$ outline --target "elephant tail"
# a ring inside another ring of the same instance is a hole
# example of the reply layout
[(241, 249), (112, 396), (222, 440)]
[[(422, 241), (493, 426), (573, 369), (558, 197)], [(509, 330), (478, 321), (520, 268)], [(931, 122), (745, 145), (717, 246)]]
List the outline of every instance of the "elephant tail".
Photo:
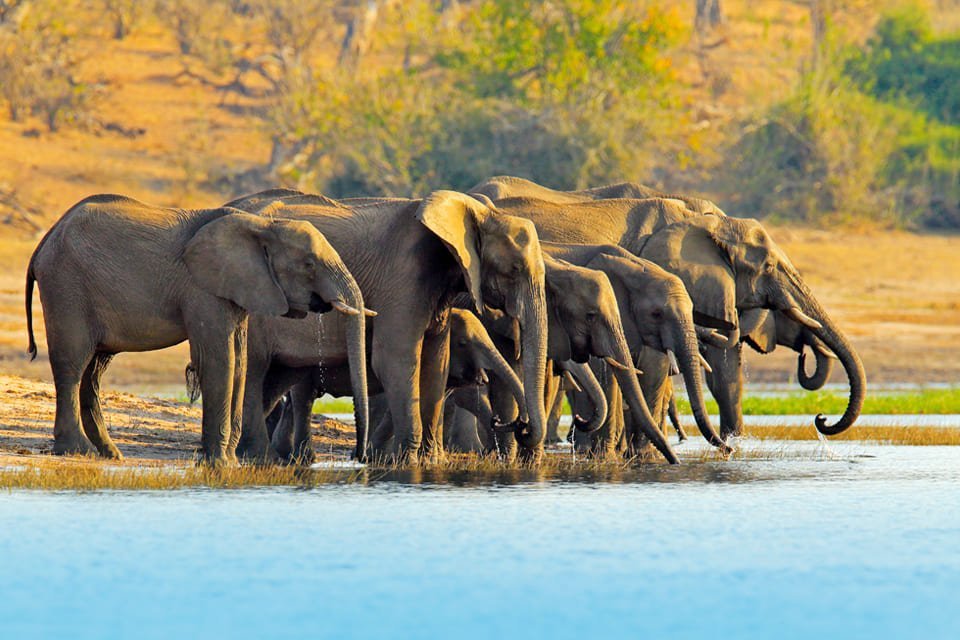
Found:
[(42, 241), (31, 257), (27, 270), (26, 276), (25, 297), (25, 308), (28, 339), (28, 351), (31, 361), (36, 359), (38, 351), (34, 335), (32, 309), (33, 303), (33, 292), (36, 279), (34, 271), (34, 262), (37, 254), (43, 243)]

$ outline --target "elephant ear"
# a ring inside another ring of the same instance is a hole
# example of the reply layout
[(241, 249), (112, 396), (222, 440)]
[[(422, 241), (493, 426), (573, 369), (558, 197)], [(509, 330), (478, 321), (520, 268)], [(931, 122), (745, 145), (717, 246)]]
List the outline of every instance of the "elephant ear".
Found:
[(215, 296), (230, 300), (249, 312), (267, 315), (285, 315), (289, 310), (287, 299), (270, 266), (268, 248), (271, 231), (269, 221), (254, 215), (237, 212), (227, 214), (201, 227), (188, 242), (184, 250), (183, 259), (195, 283), (203, 290)]
[(482, 203), (475, 199), (460, 193), (440, 190), (432, 193), (422, 201), (416, 213), (417, 219), (441, 239), (455, 257), (463, 273), (467, 288), (472, 298), (477, 312), (482, 313), (483, 305), (481, 289), (480, 238), (479, 221), (490, 212)]
[(729, 331), (739, 326), (736, 304), (736, 281), (727, 250), (715, 235), (716, 221), (725, 220), (716, 216), (700, 216), (693, 219), (675, 223), (652, 235), (644, 245), (641, 255), (676, 275), (682, 280), (694, 305), (694, 319), (697, 324), (725, 331)]
[(761, 353), (769, 354), (777, 347), (777, 328), (775, 314), (766, 309), (758, 308), (744, 311), (741, 317), (741, 327), (749, 333), (741, 336), (752, 348)]

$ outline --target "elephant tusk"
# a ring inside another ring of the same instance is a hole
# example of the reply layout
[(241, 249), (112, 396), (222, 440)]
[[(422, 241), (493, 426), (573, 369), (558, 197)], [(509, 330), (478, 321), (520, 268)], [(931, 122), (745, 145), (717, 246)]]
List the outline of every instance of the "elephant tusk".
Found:
[(631, 366), (627, 366), (619, 362), (611, 356), (606, 356), (602, 359), (610, 366), (620, 370), (632, 372), (638, 375), (642, 375), (643, 374), (642, 370), (636, 368)]
[(825, 357), (837, 360), (839, 360), (838, 356), (830, 350), (824, 346), (818, 344), (813, 347), (816, 351)]
[(669, 366), (669, 375), (676, 375), (680, 373), (680, 371), (676, 357), (672, 349), (667, 349), (667, 355)]
[(375, 317), (379, 314), (378, 313), (372, 310), (365, 307), (364, 308), (364, 315), (368, 317)]
[(712, 368), (702, 354), (697, 351), (697, 355), (701, 365), (707, 373), (713, 373)]
[(573, 377), (569, 371), (564, 370), (562, 376), (564, 380), (568, 386), (568, 388), (579, 393), (583, 392), (582, 388)]
[(708, 345), (719, 348), (724, 349), (728, 347), (728, 341), (725, 336), (713, 329), (705, 327), (697, 326), (696, 329), (697, 339)]
[(330, 303), (333, 308), (342, 313), (346, 315), (356, 316), (360, 314), (359, 310), (338, 300), (332, 300)]
[(489, 383), (489, 379), (484, 369), (480, 369), (478, 372), (478, 380), (481, 385), (486, 385)]
[(816, 320), (806, 315), (799, 307), (791, 306), (784, 310), (785, 315), (808, 328), (816, 330), (822, 329), (822, 324)]

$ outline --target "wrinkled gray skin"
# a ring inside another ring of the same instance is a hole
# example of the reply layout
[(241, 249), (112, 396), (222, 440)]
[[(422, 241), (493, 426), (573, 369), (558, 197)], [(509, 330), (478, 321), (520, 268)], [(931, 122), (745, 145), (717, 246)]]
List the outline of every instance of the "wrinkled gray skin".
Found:
[[(577, 266), (545, 255), (548, 319), (548, 357), (552, 362), (586, 364), (591, 357), (605, 360), (612, 368), (612, 375), (623, 390), (624, 399), (629, 406), (632, 425), (635, 432), (644, 434), (670, 463), (675, 464), (679, 461), (650, 415), (633, 367), (633, 359), (623, 327), (618, 302), (609, 278), (601, 271)], [(548, 386), (546, 405), (551, 407), (559, 386), (555, 379)], [(491, 387), (491, 400), (496, 414), (504, 415), (499, 411), (497, 388)], [(491, 333), (499, 332), (487, 325)], [(588, 368), (583, 366), (584, 375)]]
[[(541, 454), (545, 419), (542, 397), (546, 348), (546, 322), (542, 258), (535, 228), (527, 221), (500, 215), (462, 194), (439, 190), (423, 200), (389, 200), (349, 207), (319, 196), (275, 191), (245, 197), (231, 205), (257, 212), (271, 212), (312, 223), (338, 249), (356, 279), (368, 305), (380, 314), (371, 323), (368, 345), (372, 370), (371, 391), (385, 393), (394, 425), (392, 445), (373, 438), (373, 455), (415, 462), (421, 454), (439, 455), (443, 444), (437, 438), (446, 383), (449, 346), (448, 312), (455, 297), (466, 291), (477, 308), (486, 305), (502, 309), (520, 323), (525, 358), (522, 378), (529, 421), (522, 438), (523, 454), (535, 458)], [(268, 319), (250, 326), (250, 362), (240, 451), (253, 458), (273, 455), (263, 419), (289, 387), (302, 378), (305, 368), (321, 364), (327, 390), (334, 395), (349, 395), (341, 374), (345, 359), (338, 337), (343, 331), (342, 324)]]
[(723, 211), (712, 202), (701, 198), (669, 194), (641, 184), (628, 182), (575, 191), (560, 191), (551, 189), (522, 178), (506, 176), (497, 176), (481, 182), (467, 191), (472, 194), (482, 194), (495, 201), (513, 197), (521, 197), (562, 204), (571, 204), (587, 200), (663, 198), (680, 201), (687, 209), (696, 213), (724, 215)]
[[(315, 228), (302, 222), (267, 219), (226, 207), (206, 210), (159, 209), (122, 196), (100, 195), (83, 200), (68, 211), (45, 236), (31, 258), (27, 274), (26, 305), (31, 356), (36, 356), (31, 314), (33, 280), (39, 285), (57, 397), (53, 452), (60, 454), (89, 452), (91, 443), (102, 456), (118, 459), (122, 456), (105, 429), (99, 398), (100, 378), (116, 352), (158, 350), (188, 340), (203, 397), (202, 454), (205, 461), (215, 465), (233, 461), (239, 433), (245, 369), (248, 314), (305, 316), (308, 311), (328, 311), (333, 303), (355, 311), (364, 307), (360, 291), (335, 250)], [(362, 381), (355, 389), (359, 395), (367, 393)], [(355, 319), (363, 327), (363, 317), (356, 312)]]
[[(739, 315), (749, 310), (763, 308), (775, 310), (800, 323), (838, 357), (850, 381), (849, 403), (837, 423), (829, 424), (821, 414), (815, 418), (816, 428), (825, 435), (836, 435), (851, 426), (858, 416), (865, 396), (866, 381), (862, 363), (847, 339), (813, 295), (794, 266), (756, 220), (710, 215), (693, 216), (670, 200), (604, 200), (560, 205), (521, 198), (510, 198), (493, 203), (503, 213), (533, 219), (542, 240), (584, 244), (616, 244), (635, 254), (648, 259), (681, 278), (694, 304), (694, 316), (698, 324), (730, 332), (729, 342), (736, 345), (740, 339)], [(728, 348), (723, 355), (724, 365), (739, 368), (739, 362), (730, 362), (737, 350)], [(726, 369), (710, 363), (717, 377)], [(725, 384), (743, 385), (737, 376), (732, 383), (724, 376)]]
[[(500, 381), (509, 389), (519, 406), (525, 408), (525, 399), (522, 385), (519, 378), (494, 345), (479, 319), (469, 310), (454, 308), (449, 313), (450, 351), (447, 384), (447, 404), (451, 403), (448, 397), (457, 390), (485, 386), (490, 378)], [(274, 447), (280, 457), (300, 463), (310, 463), (314, 458), (309, 435), (310, 415), (314, 399), (326, 391), (323, 377), (316, 369), (291, 389), (289, 402), (275, 408), (268, 419), (268, 432)], [(372, 423), (392, 429), (392, 421), (388, 422), (385, 417), (389, 410), (385, 397), (381, 394), (370, 399)], [(439, 426), (438, 438), (446, 439), (443, 429), (445, 419)], [(270, 429), (271, 418), (276, 422), (276, 428)], [(386, 441), (387, 434), (378, 434)], [(273, 415), (283, 413), (283, 418)]]
[[(699, 429), (708, 442), (726, 451), (726, 446), (711, 425), (704, 401), (697, 333), (693, 317), (693, 304), (681, 280), (650, 261), (638, 258), (617, 245), (575, 245), (544, 242), (542, 246), (546, 254), (604, 273), (612, 284), (629, 349), (634, 356), (630, 363), (646, 351), (653, 351), (665, 358), (668, 352), (674, 354), (675, 361), (690, 393), (692, 409)], [(662, 379), (640, 367), (645, 372), (640, 380), (647, 406), (659, 425), (660, 406), (664, 401), (661, 395), (665, 393), (666, 378)], [(593, 445), (597, 450), (611, 451), (618, 433), (616, 429), (605, 429), (593, 435)], [(643, 433), (630, 427), (628, 421), (626, 434), (629, 451), (637, 452), (643, 445)], [(657, 356), (647, 353), (646, 360)], [(610, 406), (618, 406), (609, 397)]]

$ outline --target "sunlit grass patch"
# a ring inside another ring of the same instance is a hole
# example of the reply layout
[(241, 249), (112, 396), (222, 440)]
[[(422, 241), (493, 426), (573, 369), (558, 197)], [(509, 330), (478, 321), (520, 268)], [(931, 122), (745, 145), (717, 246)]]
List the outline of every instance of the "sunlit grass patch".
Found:
[(29, 461), (21, 465), (12, 465), (0, 471), (0, 487), (10, 489), (66, 490), (165, 490), (199, 488), (223, 489), (280, 486), (306, 486), (357, 481), (360, 477), (357, 471), (307, 469), (294, 466), (246, 466), (218, 469), (196, 465), (188, 462), (130, 466), (117, 466), (91, 460), (59, 459), (55, 461)]
[[(960, 413), (960, 388), (928, 389), (912, 391), (876, 393), (867, 394), (861, 414), (892, 414), (896, 415), (915, 414), (943, 415)], [(775, 396), (751, 396), (748, 390), (743, 400), (743, 415), (786, 415), (823, 413), (836, 415), (844, 413), (848, 400), (847, 393), (834, 391), (798, 392)], [(690, 413), (689, 403), (683, 398), (678, 398), (678, 407), (681, 413)], [(706, 404), (709, 412), (716, 414), (718, 410), (715, 400), (708, 399)]]

